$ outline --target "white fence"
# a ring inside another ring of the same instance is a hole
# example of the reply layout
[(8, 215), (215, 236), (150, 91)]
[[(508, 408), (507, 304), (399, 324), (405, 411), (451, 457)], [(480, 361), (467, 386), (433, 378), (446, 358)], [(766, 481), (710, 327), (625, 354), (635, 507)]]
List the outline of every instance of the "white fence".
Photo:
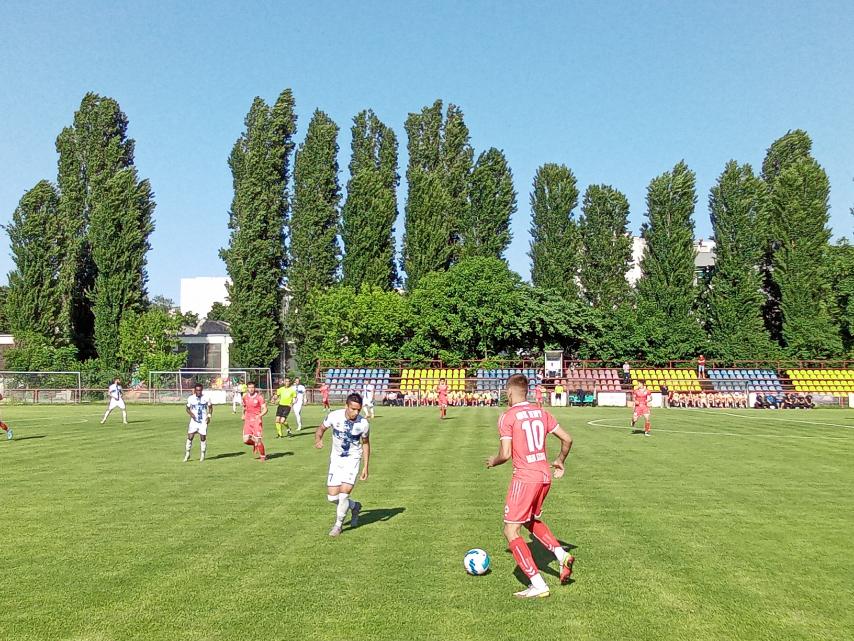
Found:
[(148, 400), (152, 403), (176, 403), (183, 402), (196, 384), (201, 384), (211, 396), (214, 403), (225, 403), (230, 402), (232, 395), (239, 385), (253, 380), (263, 391), (271, 390), (273, 384), (271, 370), (267, 368), (249, 368), (231, 369), (225, 377), (220, 369), (185, 368), (177, 371), (153, 371), (149, 373)]
[(0, 391), (5, 399), (13, 403), (39, 404), (48, 403), (78, 403), (85, 400), (81, 382), (81, 373), (77, 371), (58, 371), (40, 372), (18, 371), (0, 371)]

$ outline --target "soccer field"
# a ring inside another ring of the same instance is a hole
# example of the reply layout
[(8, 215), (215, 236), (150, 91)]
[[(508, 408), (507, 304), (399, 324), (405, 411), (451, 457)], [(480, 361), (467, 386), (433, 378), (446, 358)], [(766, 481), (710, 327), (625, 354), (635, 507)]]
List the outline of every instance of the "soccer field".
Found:
[[(575, 439), (565, 478), (554, 483), (543, 517), (560, 539), (570, 544), (577, 559), (572, 584), (559, 587), (556, 562), (538, 545), (533, 551), (553, 592), (549, 599), (519, 602), (510, 595), (521, 587), (502, 536), (501, 521), (510, 465), (487, 471), (482, 461), (497, 450), (496, 408), (451, 408), (449, 420), (439, 423), (436, 410), (380, 408), (372, 427), (372, 478), (358, 485), (353, 496), (364, 504), (362, 523), (335, 540), (326, 536), (335, 514), (324, 493), (329, 449), (315, 451), (311, 434), (322, 414), (316, 406), (305, 409), (309, 428), (292, 439), (276, 440), (270, 415), (264, 424), (271, 460), (257, 463), (241, 440), (240, 418), (220, 406), (210, 429), (208, 459), (200, 465), (196, 441), (191, 462), (181, 464), (187, 418), (181, 406), (130, 406), (128, 427), (115, 412), (107, 426), (97, 424), (103, 407), (4, 407), (2, 416), (15, 430), (15, 441), (0, 441), (0, 586), (0, 640), (305, 640), (684, 639), (846, 639), (854, 629), (854, 410), (791, 412), (653, 410), (653, 437), (631, 434), (627, 409), (564, 409), (554, 412)], [(493, 571), (482, 578), (466, 575), (461, 558), (470, 547), (482, 547), (492, 555)]]

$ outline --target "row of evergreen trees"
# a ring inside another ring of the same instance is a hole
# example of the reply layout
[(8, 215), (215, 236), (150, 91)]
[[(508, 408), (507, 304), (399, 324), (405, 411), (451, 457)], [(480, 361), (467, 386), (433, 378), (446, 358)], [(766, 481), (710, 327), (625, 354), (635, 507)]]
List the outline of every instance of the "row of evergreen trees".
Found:
[[(788, 357), (809, 358), (839, 356), (852, 349), (853, 255), (848, 244), (829, 244), (827, 175), (811, 155), (811, 142), (805, 132), (793, 130), (771, 145), (759, 176), (748, 166), (729, 161), (708, 197), (718, 260), (710, 279), (697, 281), (694, 264), (695, 175), (683, 162), (649, 182), (641, 277), (635, 288), (626, 281), (632, 253), (627, 197), (610, 185), (589, 185), (582, 196), (573, 172), (564, 165), (545, 163), (536, 173), (530, 198), (532, 212), (530, 253), (533, 285), (596, 312), (600, 318), (598, 342), (613, 356), (661, 361), (706, 353), (726, 360)], [(407, 187), (402, 256), (396, 261), (394, 225), (397, 219), (398, 143), (395, 133), (369, 109), (356, 115), (351, 126), (351, 159), (343, 204), (338, 165), (338, 126), (323, 111), (315, 110), (299, 148), (295, 143), (297, 120), (293, 93), (287, 88), (272, 105), (256, 97), (228, 160), (233, 176), (234, 196), (229, 216), (230, 239), (221, 253), (231, 279), (228, 314), (233, 329), (235, 361), (248, 366), (267, 365), (280, 355), (286, 336), (298, 345), (318, 330), (318, 319), (312, 314), (313, 296), (340, 282), (353, 291), (365, 288), (416, 290), (425, 276), (474, 258), (504, 258), (517, 201), (510, 168), (503, 152), (493, 147), (475, 156), (461, 108), (438, 101), (407, 117)], [(7, 230), (16, 267), (9, 277), (7, 316), (15, 336), (36, 335), (54, 345), (74, 345), (83, 358), (96, 356), (113, 365), (122, 317), (146, 308), (146, 262), (154, 203), (149, 183), (137, 177), (126, 118), (114, 100), (87, 93), (71, 125), (58, 136), (59, 167), (56, 185), (44, 180), (24, 195)]]

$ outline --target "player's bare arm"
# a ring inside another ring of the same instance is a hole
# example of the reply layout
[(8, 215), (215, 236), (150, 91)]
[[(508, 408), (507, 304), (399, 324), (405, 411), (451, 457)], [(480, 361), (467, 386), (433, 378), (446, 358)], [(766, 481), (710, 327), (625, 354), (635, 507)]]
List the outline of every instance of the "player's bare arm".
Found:
[(554, 435), (561, 441), (561, 449), (559, 454), (551, 466), (554, 468), (554, 478), (558, 479), (564, 476), (565, 470), (565, 461), (572, 447), (572, 436), (560, 427), (558, 427), (551, 433)]
[(322, 439), (325, 432), (328, 428), (322, 424), (317, 427), (315, 434), (315, 448), (319, 449), (323, 449), (323, 443)]
[(261, 412), (260, 416), (262, 417), (266, 416), (267, 413), (269, 408), (267, 403), (262, 399), (262, 405)]
[(486, 462), (486, 467), (491, 468), (502, 464), (508, 461), (512, 455), (512, 439), (508, 438), (501, 438), (499, 445), (499, 450), (497, 455), (489, 457)]
[(185, 407), (186, 412), (191, 419), (195, 420), (195, 417), (193, 413), (191, 408), (188, 406)]
[(366, 481), (369, 476), (369, 465), (371, 449), (370, 446), (370, 441), (368, 436), (361, 437), (363, 455), (362, 456), (362, 469), (359, 478), (362, 481)]
[(206, 422), (208, 425), (211, 421), (212, 416), (214, 411), (214, 407), (213, 403), (210, 403), (208, 409), (208, 413), (207, 415)]

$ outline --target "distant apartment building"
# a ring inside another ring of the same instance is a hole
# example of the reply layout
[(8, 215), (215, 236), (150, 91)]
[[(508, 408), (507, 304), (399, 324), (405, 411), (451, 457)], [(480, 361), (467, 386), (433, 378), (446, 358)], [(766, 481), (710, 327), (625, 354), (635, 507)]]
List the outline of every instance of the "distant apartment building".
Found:
[[(702, 238), (694, 241), (695, 257), (695, 281), (699, 282), (708, 279), (715, 264), (715, 241)], [(646, 244), (645, 238), (634, 236), (632, 240), (632, 260), (630, 268), (625, 277), (634, 286), (641, 276), (641, 269), (640, 264)]]

